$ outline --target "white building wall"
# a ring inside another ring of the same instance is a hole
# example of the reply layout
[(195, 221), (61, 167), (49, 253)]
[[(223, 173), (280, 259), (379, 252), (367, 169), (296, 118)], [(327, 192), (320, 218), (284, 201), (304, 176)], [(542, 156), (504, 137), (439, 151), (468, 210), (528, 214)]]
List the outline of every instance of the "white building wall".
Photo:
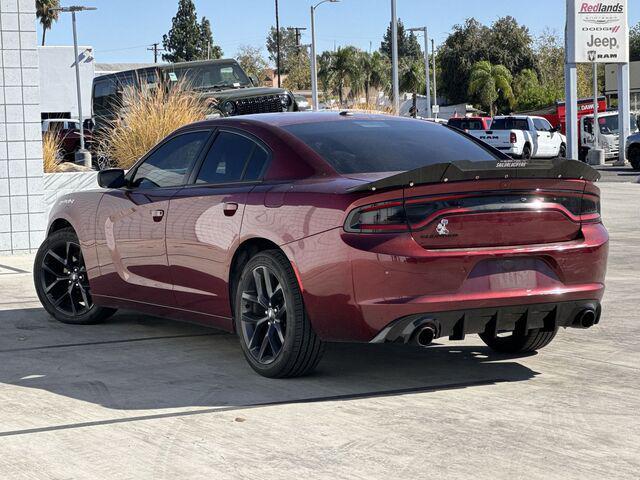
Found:
[[(42, 46), (38, 48), (40, 79), (40, 104), (42, 113), (63, 112), (70, 112), (72, 118), (78, 118), (77, 95), (73, 46)], [(84, 46), (78, 46), (78, 59), (80, 74), (80, 80), (83, 114), (86, 119), (91, 116), (91, 94), (92, 84), (95, 72), (95, 64), (92, 47)]]
[(45, 222), (43, 210), (43, 180), (38, 63), (34, 0), (0, 0), (0, 254), (29, 252), (38, 248), (44, 236)]

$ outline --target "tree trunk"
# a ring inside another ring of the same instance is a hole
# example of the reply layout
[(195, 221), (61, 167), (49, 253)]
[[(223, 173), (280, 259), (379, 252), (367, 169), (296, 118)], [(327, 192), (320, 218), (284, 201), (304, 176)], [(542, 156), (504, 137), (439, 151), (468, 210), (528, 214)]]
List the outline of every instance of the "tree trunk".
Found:
[(42, 41), (42, 46), (45, 46), (45, 41), (46, 33), (47, 29), (45, 28), (43, 28)]
[(412, 103), (413, 115), (412, 113), (413, 118), (416, 118), (417, 116), (417, 92), (414, 92), (412, 96)]
[(369, 105), (370, 101), (369, 103), (370, 95), (370, 91), (369, 93), (370, 88), (368, 84), (365, 84), (365, 92), (366, 104)]

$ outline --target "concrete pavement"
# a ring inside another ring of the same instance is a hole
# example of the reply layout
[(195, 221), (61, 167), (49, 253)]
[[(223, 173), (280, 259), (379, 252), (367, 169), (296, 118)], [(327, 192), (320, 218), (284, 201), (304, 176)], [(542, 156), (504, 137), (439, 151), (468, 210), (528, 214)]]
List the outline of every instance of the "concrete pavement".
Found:
[(510, 357), (492, 354), (475, 335), (462, 342), (442, 342), (424, 351), (375, 345), (331, 345), (315, 376), (293, 380), (270, 380), (259, 377), (246, 365), (235, 337), (196, 326), (123, 312), (104, 325), (79, 327), (59, 324), (47, 316), (37, 301), (30, 276), (32, 257), (0, 257), (0, 479), (179, 479), (301, 478), (410, 479), (414, 478), (539, 479), (637, 479), (640, 475), (640, 333), (638, 253), (640, 185), (629, 183), (602, 183), (604, 217), (612, 238), (607, 292), (601, 324), (589, 330), (566, 330), (537, 355)]

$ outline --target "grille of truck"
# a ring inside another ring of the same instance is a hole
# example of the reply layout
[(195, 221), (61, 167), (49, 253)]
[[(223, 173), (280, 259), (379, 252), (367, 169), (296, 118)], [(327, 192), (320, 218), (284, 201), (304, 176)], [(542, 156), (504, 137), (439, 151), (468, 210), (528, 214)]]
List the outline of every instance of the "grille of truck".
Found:
[(280, 95), (268, 95), (266, 96), (256, 97), (236, 100), (236, 115), (241, 115), (258, 113), (281, 112), (283, 111), (283, 107)]

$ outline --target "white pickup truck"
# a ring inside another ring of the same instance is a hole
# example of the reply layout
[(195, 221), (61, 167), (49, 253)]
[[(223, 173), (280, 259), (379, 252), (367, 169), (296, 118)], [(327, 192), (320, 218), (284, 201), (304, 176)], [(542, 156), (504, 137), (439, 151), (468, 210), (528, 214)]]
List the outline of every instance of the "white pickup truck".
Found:
[(522, 158), (553, 158), (566, 156), (566, 137), (560, 133), (559, 129), (551, 126), (548, 120), (542, 117), (512, 115), (514, 116), (498, 116), (493, 119), (490, 130), (482, 131), (470, 131), (469, 133), (510, 156)]

